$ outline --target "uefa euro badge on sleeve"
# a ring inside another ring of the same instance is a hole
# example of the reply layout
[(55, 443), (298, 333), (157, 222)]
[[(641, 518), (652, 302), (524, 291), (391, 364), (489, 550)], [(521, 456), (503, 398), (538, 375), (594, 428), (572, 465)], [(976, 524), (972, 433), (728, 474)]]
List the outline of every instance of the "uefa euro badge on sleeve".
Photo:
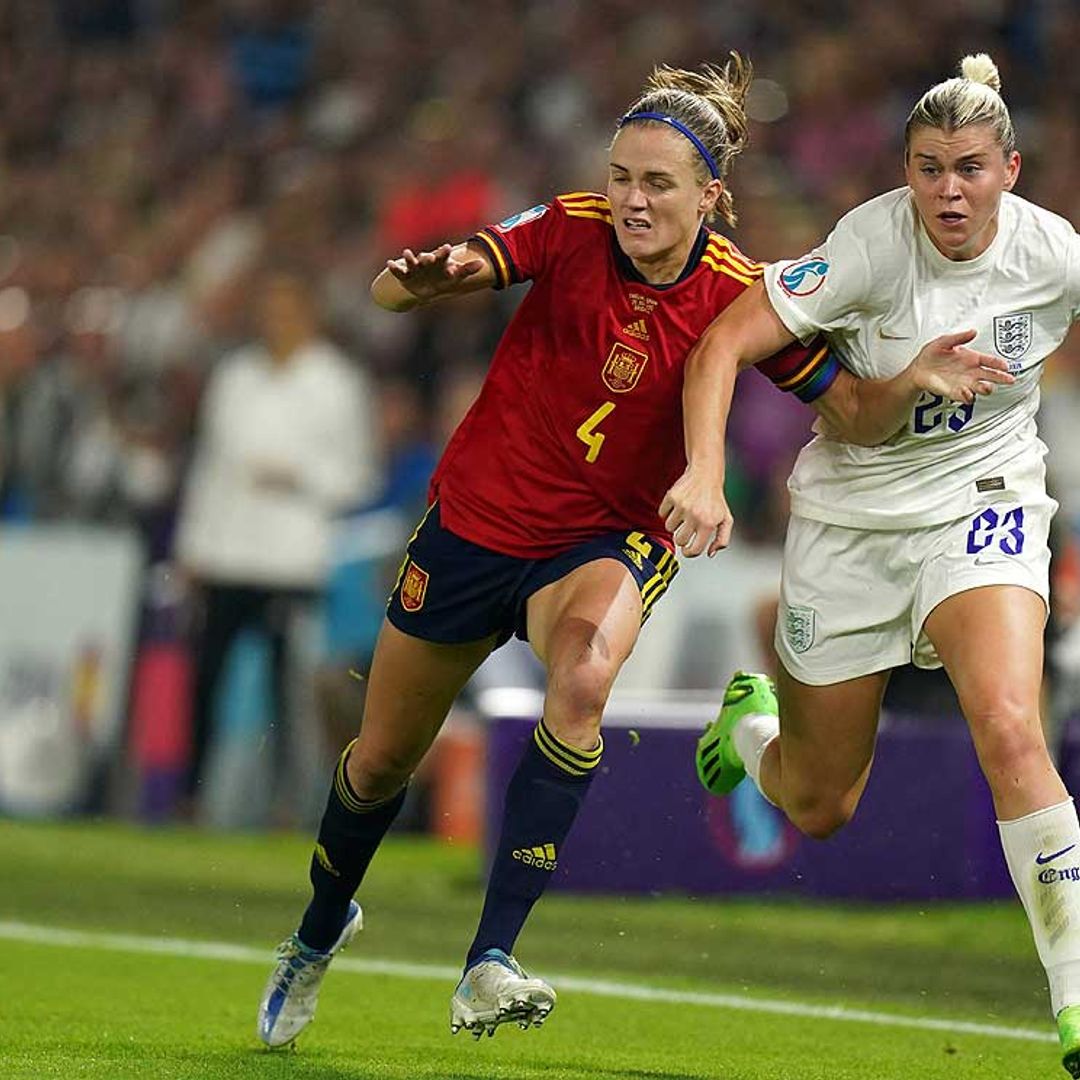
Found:
[(812, 256), (790, 264), (779, 275), (780, 284), (787, 294), (794, 297), (803, 297), (811, 295), (819, 289), (824, 282), (829, 268), (829, 263), (820, 257)]
[(497, 224), (494, 228), (501, 233), (506, 233), (519, 226), (542, 217), (547, 211), (549, 207), (545, 204), (539, 204), (529, 209), (513, 215)]

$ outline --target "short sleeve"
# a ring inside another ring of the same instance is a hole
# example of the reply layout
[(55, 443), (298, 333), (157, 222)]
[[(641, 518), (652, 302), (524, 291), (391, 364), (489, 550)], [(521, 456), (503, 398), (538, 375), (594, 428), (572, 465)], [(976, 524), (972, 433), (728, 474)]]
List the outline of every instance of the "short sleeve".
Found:
[(1072, 322), (1076, 322), (1080, 317), (1080, 234), (1074, 231), (1068, 251), (1066, 263), (1066, 292), (1070, 309)]
[(496, 224), (481, 229), (470, 239), (480, 244), (491, 258), (496, 274), (496, 290), (541, 276), (554, 246), (553, 239), (558, 227), (556, 219), (562, 216), (554, 204), (544, 203), (515, 214)]
[(764, 281), (770, 301), (784, 325), (803, 343), (807, 343), (816, 333), (843, 328), (866, 301), (871, 281), (868, 258), (863, 241), (842, 220), (821, 246), (798, 259), (773, 263), (765, 269)]

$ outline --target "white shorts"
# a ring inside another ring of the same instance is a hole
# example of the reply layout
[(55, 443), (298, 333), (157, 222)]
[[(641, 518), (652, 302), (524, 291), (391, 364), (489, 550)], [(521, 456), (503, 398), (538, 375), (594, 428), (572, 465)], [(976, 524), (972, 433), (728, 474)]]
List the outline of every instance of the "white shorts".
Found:
[(780, 603), (775, 642), (781, 664), (797, 681), (813, 685), (826, 685), (913, 662), (918, 668), (941, 668), (941, 662), (922, 628), (929, 614), (944, 598), (987, 585), (1018, 585), (1036, 592), (1049, 607), (1049, 526), (1058, 504), (1043, 491), (1030, 493), (1021, 506), (1014, 495), (989, 503), (977, 514), (940, 525), (908, 530), (861, 530), (793, 516), (789, 523), (784, 553)]

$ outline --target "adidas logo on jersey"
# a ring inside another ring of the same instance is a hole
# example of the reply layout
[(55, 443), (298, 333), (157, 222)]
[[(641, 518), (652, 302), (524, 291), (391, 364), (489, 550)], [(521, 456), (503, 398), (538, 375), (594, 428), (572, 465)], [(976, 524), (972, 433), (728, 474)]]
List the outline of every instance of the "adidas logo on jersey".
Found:
[(555, 844), (548, 843), (541, 846), (535, 846), (528, 848), (515, 849), (512, 853), (512, 857), (526, 865), (553, 872), (557, 865)]
[(627, 335), (643, 341), (649, 341), (649, 336), (645, 320), (639, 319), (630, 323), (623, 327), (621, 332)]

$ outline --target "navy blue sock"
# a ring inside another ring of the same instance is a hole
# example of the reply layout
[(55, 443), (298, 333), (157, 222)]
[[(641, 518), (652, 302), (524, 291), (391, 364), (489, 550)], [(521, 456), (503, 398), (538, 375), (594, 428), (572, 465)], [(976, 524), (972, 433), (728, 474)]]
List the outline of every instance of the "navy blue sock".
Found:
[(544, 891), (557, 864), (559, 851), (576, 817), (601, 758), (603, 741), (593, 751), (582, 751), (553, 736), (541, 718), (506, 791), (501, 835), (491, 870), (485, 902), (478, 929), (466, 960), (466, 967), (488, 949), (498, 948), (509, 954), (533, 906)]
[(329, 949), (340, 934), (346, 920), (350, 902), (361, 882), (373, 856), (404, 801), (405, 788), (388, 800), (369, 802), (359, 799), (349, 785), (345, 762), (354, 744), (350, 743), (339, 759), (311, 861), (309, 874), (313, 890), (313, 898), (305, 912), (298, 933), (300, 940), (308, 947), (322, 951)]

